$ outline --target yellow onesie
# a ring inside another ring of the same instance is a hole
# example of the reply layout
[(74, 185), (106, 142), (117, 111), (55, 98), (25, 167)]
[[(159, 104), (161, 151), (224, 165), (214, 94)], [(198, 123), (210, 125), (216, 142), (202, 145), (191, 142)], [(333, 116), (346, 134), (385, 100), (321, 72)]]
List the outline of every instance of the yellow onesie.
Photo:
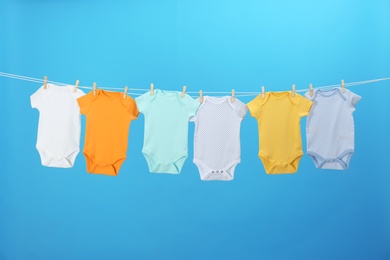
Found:
[(258, 122), (259, 140), (259, 157), (263, 164), (267, 174), (294, 173), (298, 170), (299, 161), (303, 154), (302, 149), (302, 145), (300, 129), (300, 118), (304, 116), (308, 115), (312, 105), (311, 101), (295, 93), (294, 98), (291, 92), (269, 92), (264, 95), (264, 99), (261, 94), (247, 104), (251, 116), (255, 118)]

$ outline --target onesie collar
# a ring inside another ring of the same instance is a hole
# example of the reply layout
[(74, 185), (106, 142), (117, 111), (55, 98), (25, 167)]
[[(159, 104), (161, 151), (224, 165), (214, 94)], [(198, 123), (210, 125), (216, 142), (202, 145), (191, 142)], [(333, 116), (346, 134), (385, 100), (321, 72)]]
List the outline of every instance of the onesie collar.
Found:
[[(272, 95), (275, 99), (283, 99), (281, 98), (286, 97), (287, 95), (291, 102), (296, 103), (296, 101), (294, 97), (292, 97), (291, 91), (273, 92), (274, 91), (266, 93), (265, 92), (265, 97), (264, 99), (260, 98), (263, 100), (264, 100), (262, 104), (266, 103)], [(298, 95), (296, 92), (295, 95)], [(261, 93), (259, 96), (261, 97)]]
[(97, 89), (96, 91), (96, 95), (93, 95), (93, 91), (90, 92), (92, 97), (92, 101), (96, 100), (97, 98), (101, 96), (102, 98), (110, 100), (113, 100), (121, 96), (122, 93), (120, 92), (116, 92), (106, 91), (101, 89)]
[(231, 97), (229, 96), (218, 97), (204, 96), (204, 99), (202, 103), (199, 108), (201, 108), (206, 102), (207, 100), (210, 103), (218, 105), (219, 104), (221, 104), (227, 101), (228, 104), (234, 109), (235, 109), (235, 107), (231, 100)]
[(67, 85), (65, 85), (61, 86), (50, 83), (48, 83), (47, 86), (47, 90), (51, 91), (55, 90), (56, 91), (68, 92), (71, 88), (73, 86)]
[(119, 92), (114, 92), (102, 90), (100, 89), (101, 90), (97, 90), (97, 95), (99, 95), (105, 98), (110, 99), (114, 99), (118, 98), (121, 93)]
[(43, 95), (45, 95), (49, 93), (54, 91), (55, 92), (62, 92), (72, 94), (72, 92), (73, 86), (69, 85), (65, 85), (61, 86), (55, 84), (49, 83), (47, 85), (47, 90), (43, 89), (43, 85), (42, 87), (43, 91)]
[(347, 99), (344, 93), (343, 94), (340, 88), (332, 88), (334, 89), (324, 90), (319, 89), (314, 92), (313, 101), (317, 96), (318, 95), (322, 95), (320, 96), (328, 97), (332, 96), (336, 94), (338, 94), (346, 101)]
[(163, 90), (165, 91), (158, 89), (157, 90), (156, 88), (155, 93), (152, 97), (152, 99), (156, 98), (159, 95), (166, 97), (174, 97), (178, 98), (179, 92), (177, 91), (171, 91), (167, 90), (169, 91)]

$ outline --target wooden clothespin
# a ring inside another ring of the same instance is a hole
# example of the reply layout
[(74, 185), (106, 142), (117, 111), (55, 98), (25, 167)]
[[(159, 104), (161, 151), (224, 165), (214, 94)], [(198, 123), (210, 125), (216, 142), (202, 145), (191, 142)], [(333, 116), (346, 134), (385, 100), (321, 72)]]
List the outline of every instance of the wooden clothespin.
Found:
[(183, 86), (183, 89), (181, 95), (182, 99), (185, 95), (186, 89), (186, 86)]
[(292, 87), (292, 97), (295, 97), (296, 87), (295, 89), (295, 84), (293, 84)]
[(128, 88), (128, 86), (125, 86), (123, 97), (123, 99), (126, 99)]
[(150, 94), (151, 96), (154, 95), (154, 85), (152, 82), (150, 85)]
[(200, 103), (203, 103), (203, 93), (201, 89), (199, 93), (200, 93), (200, 98), (199, 99)]
[(262, 91), (262, 95), (261, 93), (263, 100), (265, 97), (265, 90), (264, 86), (261, 87)]
[(74, 85), (73, 92), (77, 92), (78, 87), (79, 83), (79, 80), (76, 80), (75, 87)]
[(309, 86), (310, 91), (309, 89), (310, 93), (311, 98), (313, 95), (313, 87), (311, 83)]
[(46, 89), (47, 89), (47, 85), (48, 77), (46, 76), (44, 76), (44, 83), (43, 88)]
[(233, 89), (232, 91), (231, 102), (235, 102), (235, 90)]
[(94, 82), (93, 85), (93, 93), (94, 97), (96, 94), (96, 90), (97, 86), (96, 88), (96, 82)]
[(345, 93), (346, 92), (344, 80), (341, 80), (342, 92)]

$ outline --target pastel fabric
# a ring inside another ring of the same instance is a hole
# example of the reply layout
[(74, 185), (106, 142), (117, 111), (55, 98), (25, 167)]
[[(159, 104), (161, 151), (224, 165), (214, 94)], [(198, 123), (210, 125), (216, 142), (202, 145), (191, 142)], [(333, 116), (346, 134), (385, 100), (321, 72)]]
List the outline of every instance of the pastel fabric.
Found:
[(203, 101), (196, 114), (191, 120), (195, 123), (194, 140), (194, 157), (193, 162), (197, 165), (201, 180), (207, 181), (214, 180), (233, 180), (235, 168), (240, 161), (241, 148), (240, 147), (240, 129), (241, 123), (247, 113), (247, 109), (246, 105), (236, 98), (233, 103), (230, 97), (224, 97), (220, 98), (205, 96)]
[(47, 89), (41, 86), (30, 98), (32, 108), (38, 109), (39, 113), (39, 120), (36, 147), (40, 155), (41, 162), (43, 166), (51, 167), (68, 168), (73, 167), (75, 159), (79, 152), (81, 124), (80, 123), (80, 111), (76, 99), (86, 94), (78, 88), (76, 92), (73, 91), (74, 86), (59, 86), (52, 84), (47, 84)]
[(356, 105), (362, 97), (346, 89), (344, 94), (340, 88), (326, 90), (315, 90), (312, 97), (309, 91), (304, 95), (314, 103), (306, 124), (307, 142), (307, 153), (311, 158), (317, 168), (325, 169), (342, 170), (349, 168), (351, 158), (354, 152), (354, 123), (353, 114)]
[(306, 98), (296, 93), (292, 96), (292, 92), (270, 92), (265, 94), (263, 99), (261, 94), (247, 104), (251, 116), (255, 118), (258, 122), (259, 140), (259, 156), (264, 166), (266, 173), (269, 174), (295, 173), (298, 169), (300, 159), (303, 155), (300, 122), (301, 117), (308, 115), (312, 105), (312, 102)]
[(146, 160), (151, 173), (164, 173), (179, 174), (185, 161), (188, 156), (188, 123), (190, 118), (195, 115), (200, 103), (188, 95), (181, 96), (181, 92), (173, 91), (164, 91), (156, 89), (153, 96), (148, 92), (136, 98), (136, 103), (139, 111), (144, 114), (145, 121), (144, 134), (144, 142), (142, 152)]
[(124, 93), (118, 92), (113, 92), (101, 90), (97, 90), (95, 96), (92, 91), (77, 100), (80, 106), (80, 112), (86, 116), (86, 123), (85, 140), (83, 152), (86, 160), (87, 168), (87, 172), (97, 174), (105, 174), (110, 176), (114, 176), (118, 175), (121, 167), (126, 158), (129, 130), (131, 121), (137, 119), (139, 113), (136, 106), (134, 99), (127, 95), (123, 98)]

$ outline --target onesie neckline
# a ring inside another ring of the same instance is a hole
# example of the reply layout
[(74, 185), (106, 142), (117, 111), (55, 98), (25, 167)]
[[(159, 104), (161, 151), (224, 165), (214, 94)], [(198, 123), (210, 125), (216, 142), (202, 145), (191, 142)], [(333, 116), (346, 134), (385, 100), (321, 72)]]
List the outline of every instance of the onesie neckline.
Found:
[(273, 97), (274, 98), (279, 99), (283, 98), (287, 96), (290, 97), (290, 92), (286, 91), (282, 91), (284, 92), (269, 92), (269, 96)]
[(165, 97), (171, 97), (173, 96), (177, 98), (178, 94), (178, 92), (176, 91), (165, 91), (158, 89), (156, 91), (156, 96), (160, 94)]
[(290, 91), (284, 91), (280, 92), (268, 92), (267, 99), (267, 100), (271, 98), (276, 101), (279, 101), (285, 98), (288, 98), (291, 102), (295, 103), (294, 98), (292, 96)]
[(228, 98), (228, 96), (220, 97), (215, 97), (205, 96), (206, 100), (208, 100), (210, 103), (215, 104), (221, 104), (225, 102)]
[(324, 90), (318, 89), (316, 92), (316, 94), (318, 94), (324, 97), (328, 97), (332, 96), (336, 94), (339, 94), (345, 101), (346, 99), (346, 98), (342, 92), (341, 92), (340, 88), (332, 88), (334, 89)]
[(63, 86), (59, 86), (54, 84), (48, 83), (47, 86), (47, 90), (51, 90), (65, 92), (69, 92), (69, 90), (70, 90), (72, 86), (68, 85)]
[(99, 93), (97, 93), (98, 95), (108, 99), (114, 99), (118, 97), (120, 95), (117, 95), (122, 93), (116, 92), (106, 91), (101, 89), (96, 91)]
[[(220, 105), (224, 103), (225, 102), (227, 102), (228, 105), (234, 109), (235, 109), (235, 107), (231, 101), (230, 96), (218, 97), (204, 96), (204, 100), (201, 104), (198, 109), (202, 108), (206, 103), (208, 103), (216, 105)], [(236, 101), (238, 100), (237, 98)]]

